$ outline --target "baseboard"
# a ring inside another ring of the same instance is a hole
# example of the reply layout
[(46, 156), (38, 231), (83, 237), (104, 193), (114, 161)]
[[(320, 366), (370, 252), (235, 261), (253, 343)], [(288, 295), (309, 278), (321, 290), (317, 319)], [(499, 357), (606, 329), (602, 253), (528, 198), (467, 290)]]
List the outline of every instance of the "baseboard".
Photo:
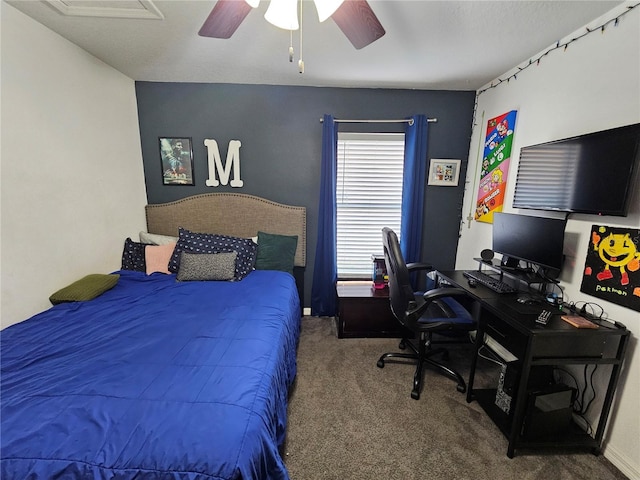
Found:
[(640, 480), (640, 465), (633, 465), (632, 459), (630, 459), (622, 454), (613, 447), (607, 446), (604, 451), (604, 456), (622, 473), (631, 480)]
[(304, 308), (303, 309), (303, 316), (310, 316), (311, 314), (311, 309), (310, 307), (306, 307)]

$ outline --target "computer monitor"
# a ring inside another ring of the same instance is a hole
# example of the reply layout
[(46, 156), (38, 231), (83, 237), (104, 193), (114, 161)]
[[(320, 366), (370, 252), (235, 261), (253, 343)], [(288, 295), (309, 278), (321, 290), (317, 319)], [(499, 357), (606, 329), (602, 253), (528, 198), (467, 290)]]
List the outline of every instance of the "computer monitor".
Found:
[(537, 265), (545, 269), (551, 269), (558, 272), (562, 269), (564, 235), (566, 220), (498, 212), (493, 214), (493, 251), (503, 254), (503, 259), (506, 257)]

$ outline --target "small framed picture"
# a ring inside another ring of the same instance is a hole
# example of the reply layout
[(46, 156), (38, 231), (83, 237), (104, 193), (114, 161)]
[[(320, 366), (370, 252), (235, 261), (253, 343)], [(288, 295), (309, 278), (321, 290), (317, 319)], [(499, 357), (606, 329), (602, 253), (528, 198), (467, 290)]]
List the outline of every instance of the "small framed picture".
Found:
[(461, 160), (457, 159), (431, 159), (429, 172), (428, 185), (447, 186), (458, 186)]
[(194, 185), (193, 164), (192, 139), (188, 137), (160, 137), (159, 142), (163, 182), (164, 185)]

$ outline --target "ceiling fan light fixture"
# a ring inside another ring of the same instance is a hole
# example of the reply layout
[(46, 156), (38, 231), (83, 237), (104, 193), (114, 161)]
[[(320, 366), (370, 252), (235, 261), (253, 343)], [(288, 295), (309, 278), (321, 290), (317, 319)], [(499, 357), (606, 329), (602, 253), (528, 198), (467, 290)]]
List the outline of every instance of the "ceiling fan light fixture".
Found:
[(341, 6), (344, 0), (314, 0), (320, 23), (323, 22), (333, 15), (337, 9)]
[(299, 28), (298, 19), (297, 0), (271, 0), (268, 8), (264, 16), (265, 19), (274, 26), (287, 30), (296, 30)]
[(257, 8), (259, 4), (260, 0), (245, 0), (247, 4), (251, 6), (253, 8)]

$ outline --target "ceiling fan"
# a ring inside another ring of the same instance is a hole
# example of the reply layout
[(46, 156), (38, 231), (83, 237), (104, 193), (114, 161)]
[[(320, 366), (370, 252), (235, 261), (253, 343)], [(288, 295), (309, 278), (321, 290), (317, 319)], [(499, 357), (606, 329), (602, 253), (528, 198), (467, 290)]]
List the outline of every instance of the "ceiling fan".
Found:
[[(374, 42), (386, 33), (375, 14), (366, 0), (344, 0), (330, 16), (357, 50)], [(257, 0), (218, 0), (198, 33), (201, 36), (226, 39), (231, 37), (251, 10), (259, 4)], [(315, 0), (320, 12), (321, 4), (325, 0)], [(272, 4), (276, 0), (271, 0)]]

